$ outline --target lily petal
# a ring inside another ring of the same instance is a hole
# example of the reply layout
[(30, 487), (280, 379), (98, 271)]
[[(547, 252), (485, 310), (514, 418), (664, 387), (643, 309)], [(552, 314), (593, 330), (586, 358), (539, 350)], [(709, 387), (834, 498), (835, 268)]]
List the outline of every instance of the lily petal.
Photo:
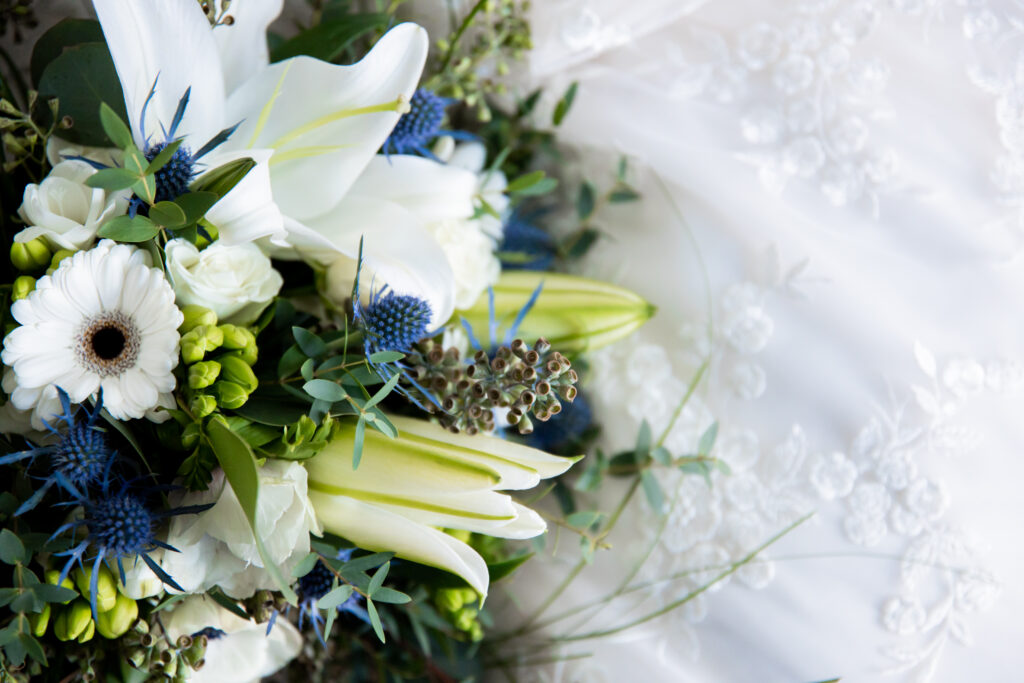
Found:
[(286, 234), (283, 217), (272, 197), (269, 162), (272, 154), (271, 150), (254, 149), (229, 152), (212, 152), (203, 159), (211, 170), (239, 158), (250, 157), (258, 164), (206, 213), (206, 218), (218, 228), (220, 242), (229, 245), (243, 244), (267, 237), (274, 242), (281, 242)]
[[(220, 61), (208, 21), (195, 0), (93, 0), (124, 93), (126, 108), (136, 144), (145, 150), (148, 136), (153, 141), (163, 142), (162, 127), (170, 126), (180, 100), (191, 87), (190, 99), (175, 136), (189, 138), (194, 146), (199, 146), (223, 128), (225, 95)], [(145, 106), (146, 114), (144, 122), (141, 115)], [(152, 91), (152, 99), (146, 104)]]
[(426, 222), (431, 222), (449, 219), (467, 219), (474, 214), (473, 198), (477, 189), (477, 175), (463, 168), (439, 163), (422, 157), (406, 155), (377, 155), (370, 162), (349, 191), (348, 196), (369, 198), (394, 202), (411, 211)]
[(410, 99), (423, 69), (429, 44), (425, 30), (413, 24), (400, 24), (387, 33), (361, 62), (351, 66), (338, 66), (306, 57), (293, 58), (267, 67), (232, 93), (227, 104), (228, 120), (243, 122), (226, 147), (234, 150), (240, 146), (273, 149), (272, 178), (274, 197), (284, 214), (301, 222), (320, 215), (335, 207), (393, 129), (399, 117), (399, 98)]
[(391, 551), (407, 559), (451, 572), (463, 578), (475, 589), (485, 596), (488, 590), (489, 576), (486, 564), (481, 556), (467, 545), (449, 535), (385, 509), (341, 496), (333, 496), (310, 490), (310, 499), (327, 531), (345, 538), (362, 548), (375, 551)]
[(233, 22), (229, 25), (219, 25), (214, 28), (213, 35), (223, 68), (224, 90), (229, 95), (250, 78), (269, 65), (269, 54), (266, 35), (269, 26), (281, 12), (284, 0), (244, 0), (231, 4), (230, 12)]

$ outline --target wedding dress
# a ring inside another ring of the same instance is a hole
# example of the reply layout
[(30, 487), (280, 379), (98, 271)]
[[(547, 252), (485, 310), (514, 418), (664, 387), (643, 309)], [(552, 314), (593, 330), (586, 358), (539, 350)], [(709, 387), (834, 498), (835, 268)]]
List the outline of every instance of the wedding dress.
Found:
[[(1011, 0), (713, 0), (701, 2), (547, 0), (532, 3), (536, 47), (522, 90), (542, 86), (555, 99), (575, 80), (579, 94), (558, 135), (577, 152), (577, 171), (594, 182), (610, 181), (618, 155), (628, 156), (643, 201), (609, 206), (592, 221), (606, 234), (581, 271), (634, 288), (660, 307), (654, 321), (625, 343), (597, 355), (589, 388), (607, 452), (631, 448), (643, 419), (659, 434), (705, 358), (710, 368), (666, 442), (674, 454), (692, 453), (702, 432), (716, 419), (721, 427), (715, 452), (733, 472), (663, 479), (666, 496), (678, 491), (666, 528), (636, 581), (691, 572), (548, 627), (548, 635), (573, 637), (615, 626), (685, 595), (809, 512), (814, 514), (750, 563), (676, 611), (617, 635), (565, 642), (558, 662), (520, 668), (525, 680), (810, 682), (842, 677), (842, 681), (1003, 681), (1021, 677), (1024, 546), (1020, 538), (1024, 328), (1019, 308), (1024, 277), (1024, 3)], [(548, 615), (609, 593), (655, 539), (659, 521), (639, 494), (611, 541)], [(559, 559), (530, 563), (509, 590), (527, 614), (571, 568), (580, 554), (564, 536)], [(612, 508), (622, 491), (611, 486), (600, 509)]]

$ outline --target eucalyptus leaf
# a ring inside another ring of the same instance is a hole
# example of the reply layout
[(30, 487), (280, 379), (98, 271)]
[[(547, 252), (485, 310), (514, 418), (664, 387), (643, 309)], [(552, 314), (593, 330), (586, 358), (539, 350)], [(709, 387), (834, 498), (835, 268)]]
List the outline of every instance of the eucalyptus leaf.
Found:
[(331, 62), (341, 55), (350, 44), (361, 36), (375, 29), (387, 26), (390, 16), (386, 14), (361, 13), (346, 15), (332, 21), (325, 21), (297, 35), (271, 50), (271, 62), (276, 62), (296, 56), (305, 55), (327, 62)]
[(367, 598), (366, 603), (367, 612), (374, 631), (377, 636), (382, 643), (386, 642), (382, 624), (377, 610), (372, 600)]
[(138, 175), (126, 169), (120, 168), (107, 168), (102, 169), (91, 175), (86, 179), (85, 183), (88, 187), (103, 189), (109, 192), (117, 191), (127, 189), (140, 179)]
[(533, 557), (536, 553), (526, 553), (498, 562), (488, 564), (488, 572), (491, 583), (495, 582), (509, 576), (522, 565)]
[(333, 382), (322, 379), (314, 379), (307, 382), (303, 385), (303, 390), (313, 398), (331, 403), (343, 400), (347, 395), (344, 389), (339, 385)]
[(165, 146), (160, 151), (149, 163), (145, 169), (145, 174), (152, 174), (164, 167), (173, 157), (183, 142), (183, 138), (171, 142)]
[(5, 528), (0, 533), (0, 561), (6, 564), (12, 565), (25, 562), (27, 558), (25, 548), (22, 542), (15, 533), (10, 530)]
[(310, 331), (300, 327), (292, 327), (293, 336), (303, 353), (308, 357), (316, 357), (322, 355), (326, 350), (326, 345), (322, 339)]
[(393, 391), (401, 377), (400, 373), (395, 373), (363, 406), (364, 410), (367, 410), (379, 403), (392, 391)]
[(144, 216), (137, 215), (133, 218), (126, 215), (114, 218), (103, 225), (97, 233), (99, 237), (112, 239), (120, 242), (137, 243), (151, 239), (157, 235), (161, 230), (160, 226)]
[(190, 224), (197, 222), (219, 199), (215, 193), (203, 191), (189, 192), (174, 199), (174, 203), (180, 207), (186, 216), (185, 223)]
[(69, 116), (72, 121), (72, 128), (58, 131), (59, 137), (78, 144), (93, 146), (107, 147), (113, 144), (104, 131), (100, 118), (100, 105), (106, 102), (122, 120), (127, 118), (121, 86), (108, 49), (104, 42), (90, 42), (67, 48), (46, 66), (39, 80), (39, 92), (42, 99), (59, 98), (59, 116)]
[(368, 360), (373, 363), (388, 363), (397, 361), (405, 358), (405, 354), (397, 351), (378, 351), (368, 356)]
[(648, 469), (641, 472), (641, 484), (647, 500), (651, 507), (655, 512), (660, 514), (664, 508), (664, 495), (655, 475), (654, 472)]
[(149, 208), (149, 219), (158, 225), (173, 229), (184, 226), (187, 220), (186, 215), (182, 208), (175, 203), (170, 201), (160, 201)]
[(719, 425), (717, 421), (714, 421), (704, 432), (700, 438), (698, 444), (698, 454), (707, 456), (712, 450), (716, 441), (718, 432)]
[(381, 587), (390, 569), (390, 561), (380, 566), (374, 574), (371, 580), (367, 590), (368, 595), (372, 597), (377, 590)]
[(406, 604), (411, 602), (412, 598), (404, 593), (388, 587), (381, 587), (373, 592), (373, 599), (378, 602), (390, 604)]
[(354, 591), (351, 585), (345, 584), (337, 587), (321, 597), (317, 602), (317, 608), (327, 610), (335, 609), (344, 603), (350, 598)]
[(112, 108), (104, 101), (100, 106), (100, 117), (101, 125), (108, 138), (112, 141), (117, 148), (122, 149), (134, 146), (134, 141), (130, 129)]
[(306, 575), (312, 570), (319, 560), (319, 554), (315, 552), (311, 552), (304, 557), (292, 570), (292, 576), (296, 578), (300, 578)]
[(105, 40), (99, 21), (82, 19), (65, 18), (53, 26), (37, 39), (33, 47), (30, 64), (30, 73), (34, 84), (38, 87), (45, 69), (52, 61), (62, 54), (65, 49), (86, 43), (101, 43)]
[(560, 125), (571, 108), (575, 98), (578, 88), (578, 82), (573, 82), (568, 88), (563, 96), (556, 105), (555, 109), (553, 113), (552, 121), (555, 126)]

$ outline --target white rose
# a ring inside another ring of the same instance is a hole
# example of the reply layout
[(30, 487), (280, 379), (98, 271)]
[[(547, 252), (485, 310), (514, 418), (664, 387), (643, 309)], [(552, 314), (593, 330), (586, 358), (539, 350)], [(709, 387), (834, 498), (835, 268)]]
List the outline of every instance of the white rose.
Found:
[(425, 224), (426, 229), (439, 243), (447, 258), (455, 277), (455, 309), (465, 309), (471, 307), (486, 289), (497, 281), (500, 275), (501, 268), (499, 259), (494, 254), (495, 242), (481, 230), (481, 221), (450, 219), (446, 219)]
[[(259, 590), (277, 588), (258, 553), (253, 535), (240, 504), (221, 470), (216, 470), (207, 491), (186, 493), (176, 505), (183, 506), (214, 504), (210, 509), (196, 515), (181, 515), (173, 518), (165, 543), (178, 550), (150, 553), (167, 574), (188, 593), (200, 593), (218, 585), (231, 597), (244, 600)], [(310, 532), (320, 536), (321, 529), (308, 498), (306, 469), (297, 462), (270, 460), (259, 470), (260, 490), (257, 512), (257, 522), (270, 560), (287, 576), (298, 562), (310, 552)], [(126, 567), (125, 594), (137, 599), (154, 595), (160, 588), (153, 583), (154, 575), (142, 562)]]
[(19, 215), (29, 226), (15, 235), (15, 242), (27, 242), (40, 237), (44, 238), (52, 249), (82, 250), (92, 245), (101, 226), (110, 219), (124, 214), (127, 210), (130, 192), (126, 190), (109, 193), (102, 189), (89, 187), (84, 182), (97, 171), (84, 161), (66, 160), (57, 164), (40, 184), (30, 184), (25, 189)]
[(192, 243), (182, 239), (170, 240), (166, 247), (166, 265), (179, 305), (199, 305), (213, 310), (221, 321), (239, 324), (251, 324), (279, 291), (283, 283), (282, 277), (272, 266), (270, 259), (254, 244), (228, 245), (216, 242), (200, 252)]
[(204, 596), (191, 596), (176, 605), (163, 621), (167, 636), (173, 642), (182, 635), (190, 636), (206, 629), (209, 640), (204, 658), (206, 663), (197, 671), (189, 671), (188, 680), (192, 683), (247, 683), (274, 674), (298, 655), (303, 645), (303, 637), (287, 619), (278, 619), (268, 635), (266, 625), (238, 617)]

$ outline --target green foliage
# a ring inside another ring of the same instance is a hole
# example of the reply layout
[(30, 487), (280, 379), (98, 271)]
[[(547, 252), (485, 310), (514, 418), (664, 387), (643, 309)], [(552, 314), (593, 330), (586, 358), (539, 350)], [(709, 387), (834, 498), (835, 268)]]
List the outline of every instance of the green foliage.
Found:
[(100, 114), (101, 105), (106, 104), (111, 107), (118, 117), (125, 118), (124, 98), (108, 48), (104, 42), (88, 42), (64, 47), (62, 52), (45, 66), (39, 80), (39, 95), (44, 98), (57, 98), (59, 102), (58, 116), (70, 118), (71, 127), (60, 132), (61, 137), (78, 144), (92, 146), (110, 146), (114, 142), (104, 130)]
[(295, 36), (275, 47), (271, 52), (271, 61), (276, 62), (300, 55), (307, 55), (323, 61), (333, 62), (343, 56), (348, 48), (357, 40), (375, 30), (381, 30), (387, 26), (389, 18), (388, 14), (374, 13), (344, 15), (335, 19), (326, 21), (300, 32)]

